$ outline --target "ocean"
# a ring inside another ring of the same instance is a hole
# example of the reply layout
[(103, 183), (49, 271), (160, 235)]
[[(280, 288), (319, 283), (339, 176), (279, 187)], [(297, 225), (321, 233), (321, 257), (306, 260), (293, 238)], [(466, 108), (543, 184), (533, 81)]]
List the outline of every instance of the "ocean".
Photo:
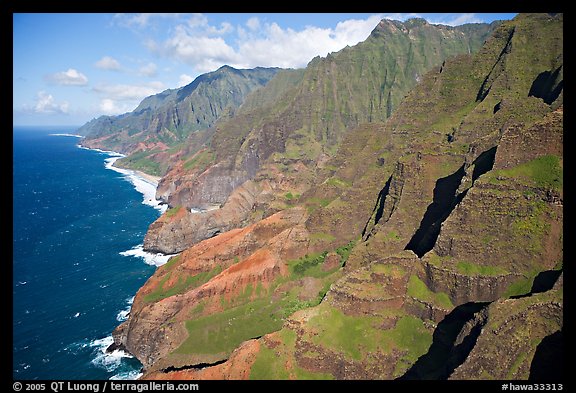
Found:
[(80, 148), (73, 127), (13, 127), (13, 378), (19, 380), (72, 380), (133, 379), (139, 376), (141, 365), (136, 359), (121, 351), (106, 354), (105, 350), (112, 341), (111, 332), (127, 317), (134, 295), (158, 266), (166, 262), (169, 257), (142, 252), (142, 244), (147, 228), (166, 207), (154, 199), (155, 186), (129, 171), (112, 168), (111, 164), (121, 156), (113, 153)]

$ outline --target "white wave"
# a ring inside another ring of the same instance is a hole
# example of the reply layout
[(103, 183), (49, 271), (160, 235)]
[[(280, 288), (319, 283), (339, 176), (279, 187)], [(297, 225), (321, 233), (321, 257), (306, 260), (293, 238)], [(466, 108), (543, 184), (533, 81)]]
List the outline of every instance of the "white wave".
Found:
[(167, 210), (168, 205), (155, 198), (158, 184), (138, 175), (135, 171), (126, 169), (114, 167), (114, 163), (118, 160), (126, 155), (117, 152), (99, 149), (97, 148), (88, 148), (80, 145), (76, 145), (80, 148), (107, 154), (110, 157), (105, 159), (105, 168), (112, 170), (123, 175), (126, 180), (132, 183), (137, 191), (143, 194), (143, 201), (142, 203), (150, 206), (158, 210), (162, 214)]
[(143, 195), (143, 201), (142, 203), (150, 206), (158, 210), (162, 213), (166, 211), (168, 206), (161, 201), (155, 198), (158, 184), (140, 176), (136, 172), (132, 170), (114, 167), (114, 163), (125, 155), (115, 155), (105, 160), (106, 164), (105, 165), (106, 168), (122, 174), (125, 178), (127, 180), (133, 184), (135, 189)]
[(128, 308), (119, 312), (116, 317), (116, 320), (120, 322), (126, 321), (130, 312), (130, 307), (128, 307)]
[(74, 354), (76, 355), (80, 353), (83, 349), (89, 346), (89, 344), (87, 340), (86, 339), (79, 342), (72, 343), (63, 348), (65, 351), (69, 351)]
[(113, 343), (113, 336), (108, 336), (104, 338), (92, 341), (90, 344), (91, 347), (97, 347), (97, 352), (95, 358), (90, 362), (98, 367), (103, 368), (108, 372), (112, 372), (116, 370), (121, 364), (122, 358), (133, 358), (133, 356), (126, 352), (121, 350), (117, 349), (111, 352), (106, 351), (109, 346)]
[(83, 146), (79, 144), (78, 143), (77, 147), (81, 149), (89, 150), (108, 155), (112, 157), (125, 157), (125, 155), (121, 153), (109, 150), (104, 150), (97, 148), (91, 148)]
[(131, 307), (133, 303), (135, 296), (126, 299), (127, 306), (126, 309), (122, 310), (117, 314), (116, 319), (117, 321), (122, 322), (128, 319), (128, 316), (131, 310)]
[(144, 245), (140, 244), (127, 251), (120, 252), (119, 254), (125, 256), (138, 257), (143, 259), (145, 263), (154, 266), (161, 266), (165, 264), (171, 257), (178, 254), (171, 254), (153, 253), (147, 252), (143, 250), (143, 246)]
[(122, 372), (115, 375), (109, 378), (109, 380), (136, 380), (144, 374), (142, 373), (137, 370), (133, 370), (133, 371)]
[(71, 137), (75, 137), (82, 138), (82, 136), (81, 135), (65, 133), (52, 133), (48, 135), (51, 136), (58, 136)]

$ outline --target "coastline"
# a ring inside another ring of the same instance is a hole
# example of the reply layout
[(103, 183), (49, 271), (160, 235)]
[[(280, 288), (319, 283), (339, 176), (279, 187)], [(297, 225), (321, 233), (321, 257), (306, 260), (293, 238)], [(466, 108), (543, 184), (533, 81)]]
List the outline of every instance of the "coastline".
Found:
[(135, 176), (141, 177), (143, 179), (152, 184), (157, 188), (161, 178), (160, 176), (154, 176), (138, 170), (133, 170)]
[[(117, 160), (126, 156), (121, 153), (94, 148), (89, 148), (78, 144), (78, 148), (95, 151), (108, 155), (109, 157), (105, 159), (105, 168), (114, 171), (123, 175), (124, 179), (130, 182), (138, 192), (143, 195), (143, 204), (148, 205), (156, 209), (162, 214), (167, 210), (168, 205), (161, 201), (155, 198), (157, 186), (161, 178), (138, 170), (120, 168), (114, 165)], [(121, 252), (120, 255), (141, 258), (146, 264), (158, 267), (166, 263), (174, 254), (152, 253), (143, 250), (143, 244), (138, 244), (128, 250)]]
[[(86, 147), (78, 143), (79, 148), (96, 151), (108, 155), (104, 160), (105, 164), (105, 168), (116, 172), (122, 174), (124, 179), (130, 182), (138, 192), (143, 195), (143, 204), (151, 206), (162, 214), (167, 210), (168, 205), (162, 201), (156, 199), (156, 190), (161, 179), (161, 177), (148, 174), (142, 171), (122, 168), (115, 166), (115, 162), (126, 155), (118, 152)], [(127, 351), (118, 348), (112, 349), (114, 341), (113, 336), (109, 335), (102, 339), (93, 341), (92, 346), (98, 347), (98, 356), (92, 362), (106, 364), (110, 363), (119, 364), (122, 358), (133, 358), (134, 356)], [(145, 264), (159, 267), (167, 263), (170, 258), (176, 254), (153, 253), (144, 251), (142, 243), (136, 245), (130, 249), (119, 253), (121, 255), (127, 257), (133, 257), (142, 259)], [(117, 313), (116, 320), (121, 323), (129, 318), (130, 313), (134, 296), (127, 300), (127, 307)], [(115, 379), (138, 380), (142, 375), (141, 370), (116, 375), (110, 379)]]
[[(28, 128), (15, 136), (14, 173), (14, 222), (25, 224), (29, 229), (43, 228), (43, 223), (53, 221), (59, 224), (42, 232), (41, 241), (29, 242), (26, 227), (19, 233), (15, 228), (13, 265), (14, 307), (19, 311), (14, 313), (13, 377), (19, 379), (50, 379), (50, 372), (56, 372), (56, 378), (101, 378), (137, 380), (141, 375), (141, 363), (127, 351), (106, 351), (113, 341), (112, 332), (118, 324), (128, 318), (133, 299), (143, 280), (170, 257), (142, 251), (143, 236), (148, 225), (159, 216), (158, 209), (150, 210), (150, 206), (144, 206), (142, 190), (150, 191), (153, 199), (156, 188), (154, 178), (146, 178), (141, 173), (106, 172), (110, 163), (109, 158), (118, 159), (121, 155), (114, 152), (84, 152), (79, 149), (80, 135), (47, 133), (41, 128)], [(32, 182), (38, 173), (50, 180), (44, 188)], [(66, 204), (65, 215), (61, 210), (61, 198), (65, 196), (74, 196)], [(32, 152), (49, 152), (45, 155), (34, 155), (34, 160), (27, 159)], [(25, 251), (31, 243), (37, 254)], [(33, 193), (38, 195), (27, 200), (25, 196)], [(23, 166), (30, 161), (36, 164), (31, 167)], [(36, 307), (46, 301), (46, 307)]]
[(168, 206), (163, 201), (156, 199), (156, 189), (161, 178), (161, 177), (148, 174), (139, 170), (127, 169), (121, 168), (114, 165), (117, 160), (125, 156), (124, 154), (109, 150), (104, 150), (97, 148), (89, 148), (79, 143), (77, 146), (82, 149), (96, 151), (108, 155), (109, 157), (105, 159), (105, 166), (106, 168), (122, 174), (126, 177), (129, 182), (132, 183), (137, 191), (143, 194), (144, 198), (143, 203), (151, 206), (158, 210), (162, 214), (167, 210)]

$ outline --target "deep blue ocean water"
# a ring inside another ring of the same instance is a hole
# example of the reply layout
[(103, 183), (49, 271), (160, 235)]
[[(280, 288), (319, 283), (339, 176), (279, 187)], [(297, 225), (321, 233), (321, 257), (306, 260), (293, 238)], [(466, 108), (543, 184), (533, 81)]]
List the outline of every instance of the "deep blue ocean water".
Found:
[(111, 342), (111, 332), (127, 314), (133, 296), (155, 269), (141, 258), (120, 254), (142, 244), (148, 226), (161, 214), (158, 210), (143, 203), (143, 194), (138, 192), (126, 176), (105, 167), (106, 153), (79, 148), (77, 137), (49, 135), (55, 133), (75, 133), (73, 127), (13, 127), (13, 379), (84, 379), (135, 378), (140, 368), (139, 362), (123, 353), (105, 354), (104, 350)]

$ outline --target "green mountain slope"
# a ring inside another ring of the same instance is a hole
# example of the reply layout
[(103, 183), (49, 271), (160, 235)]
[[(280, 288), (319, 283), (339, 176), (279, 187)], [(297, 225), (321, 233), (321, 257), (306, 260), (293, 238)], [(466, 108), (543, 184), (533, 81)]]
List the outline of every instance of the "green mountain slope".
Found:
[[(498, 26), (477, 53), (456, 56), (424, 74), (389, 118), (381, 122), (365, 122), (343, 133), (333, 150), (306, 151), (318, 135), (311, 136), (296, 150), (310, 153), (309, 160), (290, 155), (288, 148), (273, 151), (256, 170), (254, 177), (232, 191), (229, 201), (217, 211), (191, 214), (182, 207), (176, 207), (149, 228), (147, 244), (177, 245), (185, 250), (158, 271), (137, 293), (129, 319), (114, 332), (115, 344), (127, 349), (143, 362), (147, 378), (408, 379), (543, 378), (539, 367), (559, 351), (562, 336), (563, 204), (563, 14), (522, 14)], [(205, 170), (197, 179), (230, 179), (231, 167), (251, 158), (250, 151), (271, 142), (249, 136), (240, 146), (241, 155)], [(245, 208), (254, 224), (218, 233), (225, 218), (237, 226)], [(215, 236), (187, 248), (180, 239), (193, 237), (201, 227)], [(284, 100), (272, 106), (285, 109), (296, 103)], [(311, 184), (298, 196), (294, 186)], [(287, 91), (298, 90), (300, 83), (290, 84)], [(294, 134), (287, 129), (286, 147)]]
[(159, 146), (170, 146), (183, 141), (192, 133), (212, 126), (219, 118), (233, 115), (249, 93), (263, 86), (278, 72), (277, 68), (258, 68), (247, 70), (238, 70), (226, 65), (216, 71), (201, 75), (188, 85), (177, 89), (170, 89), (158, 94), (145, 98), (134, 111), (118, 116), (102, 116), (87, 123), (78, 130), (78, 134), (87, 136), (82, 143), (88, 146), (96, 146), (125, 153), (150, 150)]
[[(166, 252), (177, 250), (220, 232), (240, 226), (271, 214), (295, 201), (285, 195), (301, 195), (315, 185), (317, 173), (334, 154), (348, 131), (362, 123), (383, 121), (389, 117), (404, 97), (421, 79), (425, 72), (434, 67), (439, 67), (446, 58), (478, 49), (486, 36), (494, 26), (479, 24), (456, 27), (429, 24), (420, 18), (403, 22), (382, 20), (365, 41), (322, 58), (314, 58), (303, 71), (287, 71), (279, 73), (269, 84), (250, 97), (233, 118), (218, 120), (210, 142), (180, 156), (161, 181), (157, 195), (171, 206), (182, 206), (188, 209), (221, 206), (226, 209), (226, 217), (235, 216), (234, 220), (220, 220), (216, 213), (207, 212), (204, 223), (198, 223), (199, 217), (183, 216), (179, 223), (162, 219), (158, 221), (145, 244), (147, 248)], [(233, 197), (233, 192), (244, 193), (238, 187), (245, 183), (252, 191), (250, 196)], [(227, 204), (239, 198), (253, 201), (241, 208)]]

